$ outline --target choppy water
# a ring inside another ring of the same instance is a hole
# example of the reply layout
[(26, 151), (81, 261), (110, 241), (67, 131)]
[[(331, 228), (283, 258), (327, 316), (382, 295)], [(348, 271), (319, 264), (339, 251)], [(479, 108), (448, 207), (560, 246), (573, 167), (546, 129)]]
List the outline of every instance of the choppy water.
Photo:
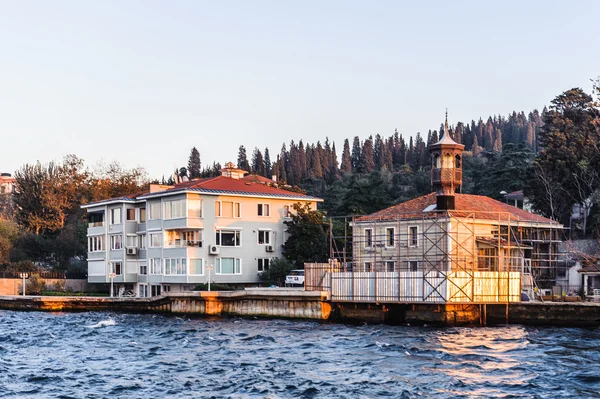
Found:
[(298, 321), (231, 319), (193, 319), (155, 315), (138, 315), (99, 313), (59, 314), (0, 311), (0, 398), (388, 398), (450, 397), (477, 398), (501, 397), (510, 398), (600, 398), (600, 330), (532, 328), (517, 326), (486, 328), (446, 328), (375, 326), (351, 326)]

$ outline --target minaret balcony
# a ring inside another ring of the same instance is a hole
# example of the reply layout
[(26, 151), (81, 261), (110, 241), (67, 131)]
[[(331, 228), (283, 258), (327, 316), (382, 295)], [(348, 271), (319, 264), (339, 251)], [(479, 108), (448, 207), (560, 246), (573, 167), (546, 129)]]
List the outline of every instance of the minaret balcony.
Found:
[(441, 184), (462, 184), (462, 169), (446, 168), (433, 168), (431, 171), (431, 182), (434, 184), (438, 183)]

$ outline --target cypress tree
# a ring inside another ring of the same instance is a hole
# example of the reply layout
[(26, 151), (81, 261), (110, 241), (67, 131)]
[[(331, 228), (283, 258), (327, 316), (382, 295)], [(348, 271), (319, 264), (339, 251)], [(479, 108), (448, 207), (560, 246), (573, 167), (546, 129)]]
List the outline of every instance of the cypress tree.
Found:
[(239, 148), (237, 162), (237, 166), (238, 168), (243, 170), (250, 171), (250, 166), (247, 157), (246, 149), (242, 144)]
[(199, 151), (194, 146), (190, 153), (187, 170), (189, 178), (191, 179), (200, 177), (201, 169), (201, 163)]
[(349, 140), (346, 138), (344, 142), (344, 146), (343, 149), (341, 166), (340, 167), (342, 174), (351, 173), (352, 171), (352, 165), (350, 151)]

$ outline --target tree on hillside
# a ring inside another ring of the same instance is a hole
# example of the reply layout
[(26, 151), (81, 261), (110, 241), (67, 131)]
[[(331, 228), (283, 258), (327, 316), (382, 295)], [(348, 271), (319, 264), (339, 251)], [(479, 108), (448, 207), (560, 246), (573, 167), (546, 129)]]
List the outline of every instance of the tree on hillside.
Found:
[(340, 169), (343, 174), (350, 173), (352, 172), (352, 165), (350, 151), (349, 140), (346, 138), (344, 142), (342, 157), (342, 159)]
[(250, 165), (247, 158), (247, 155), (245, 147), (242, 144), (239, 148), (237, 160), (237, 166), (238, 168), (243, 170), (250, 171)]
[(569, 218), (572, 205), (576, 203), (582, 204), (587, 209), (596, 201), (599, 194), (600, 182), (600, 112), (594, 105), (592, 97), (578, 88), (566, 91), (553, 100), (550, 108), (543, 116), (544, 124), (540, 130), (538, 140), (542, 149), (535, 163), (535, 168), (544, 173), (531, 173), (534, 179), (531, 183), (530, 192), (533, 196), (534, 206), (548, 216), (553, 212), (547, 207), (548, 201), (544, 197), (542, 175), (552, 184), (562, 188), (562, 192), (555, 202), (566, 205), (559, 212), (558, 217), (561, 222), (567, 223)]
[(193, 147), (190, 153), (187, 169), (189, 179), (199, 178), (201, 174), (201, 163), (200, 154), (196, 147)]
[(270, 158), (269, 149), (265, 148), (264, 156), (264, 160), (265, 176), (269, 178), (271, 178), (273, 174), (272, 163)]
[(326, 232), (328, 227), (324, 220), (324, 215), (318, 211), (311, 210), (309, 203), (303, 204), (297, 203), (293, 205), (293, 210), (291, 220), (283, 222), (287, 227), (288, 239), (283, 246), (283, 254), (296, 268), (300, 269), (304, 268), (304, 263), (319, 262), (324, 262), (328, 260), (327, 247), (327, 237)]

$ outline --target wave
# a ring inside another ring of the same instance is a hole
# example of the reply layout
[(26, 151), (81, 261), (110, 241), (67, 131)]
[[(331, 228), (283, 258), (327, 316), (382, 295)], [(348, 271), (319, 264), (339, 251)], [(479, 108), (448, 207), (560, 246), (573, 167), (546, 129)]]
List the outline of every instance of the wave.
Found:
[(106, 320), (103, 320), (93, 325), (87, 326), (89, 328), (98, 328), (112, 326), (116, 325), (116, 322), (112, 319), (110, 318)]

